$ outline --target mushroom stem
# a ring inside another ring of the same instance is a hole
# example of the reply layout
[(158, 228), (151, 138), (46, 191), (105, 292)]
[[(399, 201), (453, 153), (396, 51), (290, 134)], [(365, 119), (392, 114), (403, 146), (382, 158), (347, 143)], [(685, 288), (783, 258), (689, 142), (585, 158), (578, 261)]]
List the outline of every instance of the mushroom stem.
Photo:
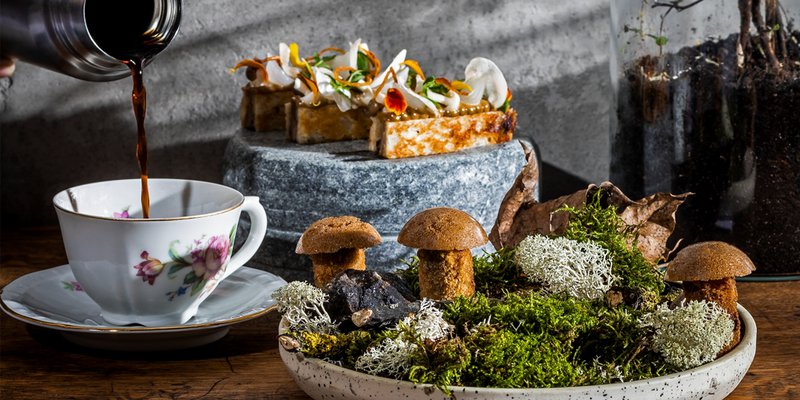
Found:
[(474, 294), (475, 287), (472, 256), (470, 250), (441, 251), (420, 249), (417, 254), (420, 260), (419, 271), (420, 297), (435, 300), (441, 300), (452, 299), (459, 296), (470, 296)]
[(313, 264), (314, 284), (317, 288), (322, 288), (341, 272), (349, 269), (362, 270), (366, 270), (364, 249), (356, 248), (345, 248), (333, 253), (329, 253), (309, 254)]
[(722, 279), (705, 281), (687, 281), (683, 282), (684, 297), (689, 301), (697, 301), (704, 300), (717, 303), (724, 310), (729, 314), (734, 323), (734, 329), (733, 336), (730, 342), (721, 350), (719, 355), (725, 354), (731, 349), (739, 343), (741, 334), (740, 330), (741, 326), (739, 315), (737, 309), (738, 293), (736, 288), (735, 279), (732, 277), (727, 277)]

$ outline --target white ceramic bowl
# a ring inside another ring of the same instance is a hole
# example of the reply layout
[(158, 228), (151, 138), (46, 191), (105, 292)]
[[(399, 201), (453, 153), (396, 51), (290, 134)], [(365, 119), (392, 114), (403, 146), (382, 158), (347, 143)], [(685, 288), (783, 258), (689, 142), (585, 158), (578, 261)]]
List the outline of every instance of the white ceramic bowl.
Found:
[[(454, 386), (450, 388), (457, 400), (478, 399), (535, 399), (539, 400), (564, 399), (701, 399), (723, 399), (734, 390), (743, 378), (752, 363), (756, 348), (756, 325), (748, 311), (739, 304), (738, 309), (742, 322), (743, 335), (740, 344), (726, 355), (710, 363), (685, 371), (656, 378), (615, 384), (561, 388), (535, 389), (514, 389), (463, 387)], [(279, 347), (281, 356), (288, 370), (302, 390), (314, 399), (378, 399), (382, 400), (403, 399), (449, 399), (431, 386), (373, 376), (347, 369), (313, 358), (306, 358), (300, 353), (291, 353)], [(281, 332), (285, 327), (285, 321), (281, 322)]]

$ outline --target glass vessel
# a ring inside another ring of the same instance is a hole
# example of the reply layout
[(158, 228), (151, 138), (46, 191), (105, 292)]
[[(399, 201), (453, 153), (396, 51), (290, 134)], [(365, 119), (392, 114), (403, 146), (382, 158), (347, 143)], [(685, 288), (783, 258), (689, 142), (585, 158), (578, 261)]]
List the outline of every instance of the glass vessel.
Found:
[(759, 274), (800, 274), (800, 103), (800, 33), (795, 22), (800, 14), (800, 2), (782, 0), (698, 0), (680, 1), (616, 0), (611, 2), (612, 32), (611, 55), (611, 75), (616, 109), (611, 129), (611, 179), (634, 199), (654, 192), (694, 193), (679, 210), (677, 234), (686, 244), (708, 240), (722, 240), (740, 247), (755, 261)]

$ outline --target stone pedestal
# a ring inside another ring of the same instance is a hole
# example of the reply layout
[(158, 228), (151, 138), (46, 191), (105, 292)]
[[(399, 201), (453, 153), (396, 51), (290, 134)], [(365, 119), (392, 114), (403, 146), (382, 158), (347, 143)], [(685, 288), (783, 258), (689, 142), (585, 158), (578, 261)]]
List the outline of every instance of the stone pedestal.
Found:
[[(248, 265), (265, 269), (289, 279), (309, 279), (311, 268), (309, 259), (293, 252), (301, 233), (313, 222), (326, 216), (353, 215), (372, 224), (383, 237), (384, 243), (366, 252), (368, 268), (389, 272), (402, 266), (400, 259), (409, 259), (416, 251), (397, 244), (396, 238), (404, 223), (415, 213), (430, 207), (447, 206), (463, 210), (477, 219), (489, 231), (495, 220), (500, 202), (525, 162), (523, 148), (517, 140), (506, 143), (447, 154), (396, 160), (380, 159), (367, 150), (367, 141), (352, 141), (311, 145), (299, 145), (286, 141), (282, 133), (258, 133), (241, 129), (229, 143), (224, 156), (224, 183), (247, 195), (258, 196), (268, 215), (268, 231), (262, 247)], [(239, 230), (249, 229), (247, 221), (243, 221)], [(245, 237), (244, 231), (238, 237)]]

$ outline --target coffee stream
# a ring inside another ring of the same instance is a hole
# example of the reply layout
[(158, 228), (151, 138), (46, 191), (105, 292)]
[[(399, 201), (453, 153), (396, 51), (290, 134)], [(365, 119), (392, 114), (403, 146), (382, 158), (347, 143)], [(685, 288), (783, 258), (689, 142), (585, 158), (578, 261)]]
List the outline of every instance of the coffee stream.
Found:
[(149, 218), (149, 214), (150, 205), (148, 183), (147, 160), (147, 141), (145, 128), (144, 124), (146, 112), (146, 90), (143, 81), (143, 58), (132, 57), (128, 61), (122, 61), (130, 67), (133, 83), (133, 89), (131, 97), (135, 117), (137, 125), (137, 136), (136, 155), (140, 171), (141, 183), (141, 201), (143, 218)]
[[(116, 2), (104, 0), (87, 0), (85, 7), (87, 26), (94, 40), (106, 53), (119, 60), (130, 68), (133, 84), (131, 99), (137, 126), (137, 137), (136, 156), (140, 170), (141, 184), (141, 201), (143, 218), (149, 218), (150, 210), (147, 163), (147, 143), (145, 127), (146, 101), (146, 91), (143, 79), (144, 66), (149, 59), (165, 47), (166, 43), (161, 33), (154, 28), (155, 3), (146, 1)], [(112, 18), (112, 16), (122, 16), (122, 18)]]

